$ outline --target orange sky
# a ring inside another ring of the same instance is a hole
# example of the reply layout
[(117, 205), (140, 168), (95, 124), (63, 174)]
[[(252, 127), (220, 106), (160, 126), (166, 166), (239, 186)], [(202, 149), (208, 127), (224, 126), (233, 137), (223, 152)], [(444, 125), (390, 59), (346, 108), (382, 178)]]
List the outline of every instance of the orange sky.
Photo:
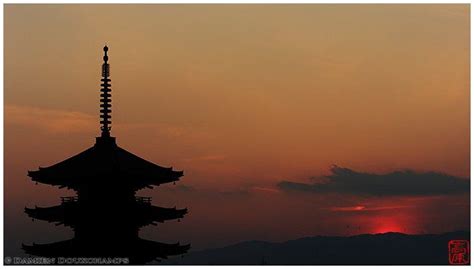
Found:
[[(327, 174), (332, 164), (375, 173), (386, 173), (396, 170), (436, 171), (460, 177), (470, 177), (469, 93), (470, 53), (469, 5), (5, 5), (4, 50), (5, 156), (6, 207), (17, 208), (41, 199), (31, 196), (37, 189), (26, 177), (26, 171), (53, 164), (92, 145), (99, 132), (98, 113), (99, 85), (102, 48), (105, 43), (109, 46), (113, 98), (112, 131), (120, 146), (156, 163), (186, 171), (181, 184), (208, 191), (236, 192), (242, 190), (287, 198), (275, 198), (279, 205), (288, 206), (291, 200), (274, 186), (282, 180), (307, 181), (312, 177)], [(309, 227), (287, 234), (288, 238), (310, 234), (314, 230), (332, 232), (321, 224), (319, 228)], [(216, 201), (185, 199), (206, 211)], [(275, 236), (283, 229), (291, 230), (289, 221), (274, 229)], [(354, 203), (335, 207), (358, 206), (360, 199), (354, 199)], [(190, 217), (203, 225), (198, 213)], [(305, 214), (293, 216), (302, 224)], [(42, 201), (56, 201), (45, 194)], [(419, 232), (424, 226), (420, 224), (412, 230)], [(380, 225), (367, 231), (384, 230)], [(236, 198), (236, 210), (243, 204)], [(263, 227), (271, 216), (262, 220)], [(234, 200), (225, 200), (231, 207)]]

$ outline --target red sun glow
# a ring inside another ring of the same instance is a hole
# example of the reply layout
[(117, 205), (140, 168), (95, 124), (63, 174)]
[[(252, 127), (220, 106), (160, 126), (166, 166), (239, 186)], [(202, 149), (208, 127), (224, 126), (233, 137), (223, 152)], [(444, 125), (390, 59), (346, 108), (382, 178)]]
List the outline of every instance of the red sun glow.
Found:
[(383, 219), (379, 221), (376, 224), (372, 233), (376, 234), (379, 233), (397, 232), (402, 233), (406, 233), (406, 229), (404, 229), (400, 223), (400, 222), (395, 219)]

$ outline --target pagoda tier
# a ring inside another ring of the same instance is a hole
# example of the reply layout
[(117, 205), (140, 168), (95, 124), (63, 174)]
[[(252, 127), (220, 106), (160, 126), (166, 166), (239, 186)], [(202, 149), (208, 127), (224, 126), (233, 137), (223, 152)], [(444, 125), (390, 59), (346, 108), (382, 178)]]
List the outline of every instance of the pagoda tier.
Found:
[(78, 191), (82, 189), (89, 189), (92, 185), (109, 184), (117, 187), (122, 186), (135, 191), (144, 188), (150, 188), (166, 183), (177, 181), (183, 175), (183, 171), (173, 171), (172, 168), (165, 168), (143, 159), (117, 146), (114, 137), (98, 137), (94, 146), (76, 155), (54, 165), (34, 171), (29, 171), (28, 174), (34, 181), (50, 185), (64, 187)]
[(180, 219), (187, 213), (187, 209), (165, 208), (153, 206), (149, 197), (136, 197), (136, 192), (141, 189), (177, 181), (184, 173), (160, 166), (139, 157), (119, 147), (114, 137), (111, 137), (111, 115), (112, 97), (110, 74), (110, 67), (108, 61), (108, 47), (105, 45), (102, 68), (100, 111), (101, 136), (96, 138), (96, 143), (88, 149), (76, 155), (54, 165), (34, 171), (29, 171), (28, 175), (35, 182), (71, 189), (76, 192), (77, 197), (63, 197), (61, 205), (46, 207), (25, 208), (25, 212), (29, 217), (71, 227), (74, 232), (74, 238), (66, 241), (39, 245), (23, 245), (23, 249), (27, 254), (46, 257), (127, 258), (134, 264), (142, 264), (159, 259), (164, 259), (169, 256), (182, 254), (188, 251), (191, 245), (167, 244), (146, 240), (139, 238), (140, 228), (150, 224), (155, 224), (169, 220)]
[(144, 264), (156, 260), (165, 259), (169, 256), (185, 254), (189, 249), (191, 245), (170, 244), (162, 243), (138, 238), (122, 242), (120, 241), (111, 241), (103, 242), (83, 240), (76, 238), (53, 243), (45, 244), (22, 245), (22, 248), (27, 254), (32, 255), (52, 258), (59, 257), (75, 257), (73, 258), (81, 257), (94, 258), (92, 257), (105, 258), (128, 258), (131, 264)]
[[(118, 212), (121, 218), (125, 218), (129, 220), (133, 220), (133, 226), (139, 228), (151, 224), (163, 223), (165, 221), (183, 218), (187, 211), (187, 209), (166, 208), (154, 206), (147, 202), (140, 202), (140, 198), (136, 203), (128, 207), (121, 207), (117, 209), (110, 209), (106, 207), (96, 207), (101, 211), (96, 213), (104, 217), (104, 209), (110, 215)], [(64, 202), (60, 205), (49, 207), (45, 207), (25, 208), (25, 212), (29, 217), (54, 223), (58, 225), (62, 224), (69, 227), (74, 227), (85, 218), (91, 218), (91, 222), (99, 220), (94, 216), (94, 212), (86, 207), (81, 205), (77, 200), (70, 201)], [(105, 216), (109, 218), (113, 216)]]

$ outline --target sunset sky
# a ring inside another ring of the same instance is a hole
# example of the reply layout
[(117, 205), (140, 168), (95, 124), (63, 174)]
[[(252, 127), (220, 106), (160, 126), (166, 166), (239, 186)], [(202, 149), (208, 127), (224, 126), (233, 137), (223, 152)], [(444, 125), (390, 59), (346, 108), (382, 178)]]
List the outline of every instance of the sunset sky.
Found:
[(73, 194), (44, 185), (34, 185), (27, 176), (27, 171), (51, 165), (92, 146), (99, 133), (99, 89), (102, 46), (108, 44), (112, 84), (112, 133), (120, 146), (152, 162), (184, 171), (185, 175), (176, 185), (166, 185), (140, 194), (153, 196), (157, 205), (186, 207), (191, 211), (180, 223), (174, 222), (142, 230), (143, 237), (172, 242), (191, 243), (194, 249), (221, 246), (250, 239), (278, 241), (314, 235), (345, 235), (394, 231), (408, 233), (437, 233), (469, 228), (470, 126), (470, 28), (469, 5), (94, 5), (10, 5), (4, 5), (5, 225), (7, 251), (15, 252), (21, 243), (48, 242), (69, 237), (70, 230), (39, 222), (32, 223), (22, 211), (25, 206), (58, 204), (60, 196)]

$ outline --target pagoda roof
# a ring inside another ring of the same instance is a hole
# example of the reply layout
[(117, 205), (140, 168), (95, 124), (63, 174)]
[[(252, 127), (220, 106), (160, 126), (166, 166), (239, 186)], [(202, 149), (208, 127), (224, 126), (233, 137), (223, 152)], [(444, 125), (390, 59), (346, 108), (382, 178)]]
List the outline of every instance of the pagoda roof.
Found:
[[(81, 218), (90, 218), (92, 223), (102, 216), (96, 216), (93, 214), (95, 213), (81, 207), (79, 202), (67, 202), (59, 205), (48, 207), (43, 207), (25, 208), (25, 213), (30, 217), (36, 219), (72, 227), (76, 225)], [(111, 211), (120, 211), (121, 215), (129, 220), (134, 222), (138, 226), (144, 226), (149, 224), (162, 223), (165, 221), (183, 218), (187, 212), (187, 208), (181, 209), (160, 207), (145, 203), (137, 202), (132, 206), (119, 209), (112, 208)]]
[(171, 256), (184, 254), (190, 249), (190, 245), (169, 244), (137, 238), (135, 240), (122, 242), (94, 242), (84, 241), (74, 238), (68, 240), (45, 244), (36, 244), (28, 245), (22, 244), (22, 249), (28, 254), (37, 256), (50, 257), (98, 257), (102, 258), (111, 257), (128, 257), (131, 264), (140, 264), (149, 262), (160, 259), (165, 259)]
[(77, 190), (82, 186), (92, 184), (97, 184), (108, 180), (116, 186), (120, 184), (128, 185), (137, 190), (145, 187), (152, 188), (153, 185), (157, 186), (161, 184), (177, 181), (183, 175), (183, 171), (175, 171), (171, 168), (162, 167), (137, 156), (118, 146), (117, 145), (114, 137), (98, 137), (94, 146), (80, 153), (54, 165), (44, 168), (40, 167), (38, 171), (29, 171), (28, 174), (34, 181), (55, 186), (66, 187)]

